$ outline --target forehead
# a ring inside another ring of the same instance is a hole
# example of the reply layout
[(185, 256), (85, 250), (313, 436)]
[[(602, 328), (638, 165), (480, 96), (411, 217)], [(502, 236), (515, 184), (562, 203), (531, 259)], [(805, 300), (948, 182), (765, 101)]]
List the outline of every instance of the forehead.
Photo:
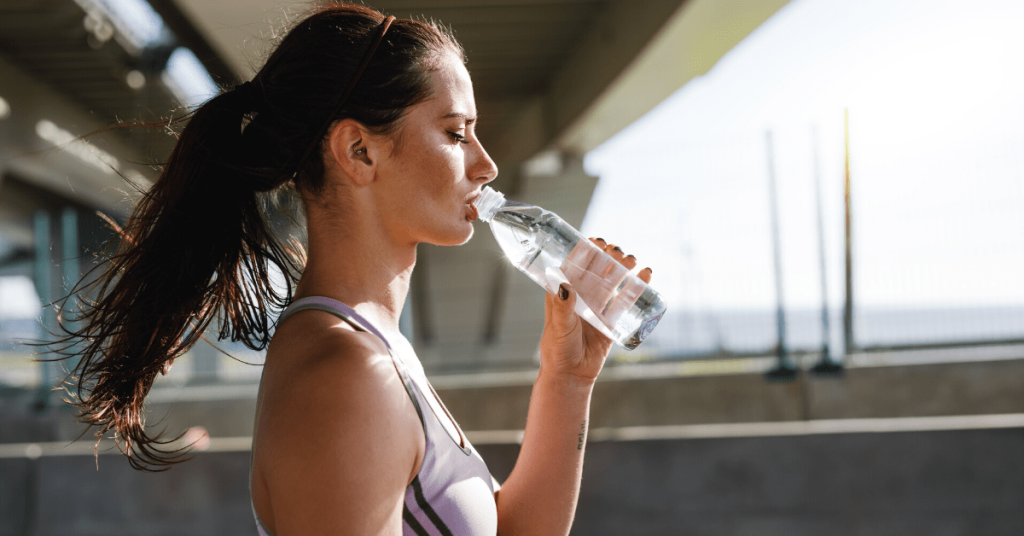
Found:
[(431, 72), (431, 79), (433, 95), (429, 102), (428, 107), (433, 108), (442, 115), (452, 112), (462, 113), (473, 118), (476, 114), (476, 108), (471, 79), (467, 69), (461, 61), (453, 54), (448, 53), (438, 59), (437, 69)]

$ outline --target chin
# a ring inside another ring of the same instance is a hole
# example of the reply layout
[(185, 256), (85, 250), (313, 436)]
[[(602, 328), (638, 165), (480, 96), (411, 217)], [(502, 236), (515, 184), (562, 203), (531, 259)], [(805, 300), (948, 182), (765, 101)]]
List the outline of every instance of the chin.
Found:
[(474, 233), (474, 229), (473, 224), (467, 221), (465, 224), (468, 230), (462, 234), (461, 239), (457, 243), (452, 245), (462, 245), (466, 243), (473, 237)]
[(449, 233), (445, 233), (444, 235), (435, 237), (430, 243), (440, 246), (458, 246), (466, 243), (474, 236), (474, 228), (472, 223), (467, 221), (460, 225)]

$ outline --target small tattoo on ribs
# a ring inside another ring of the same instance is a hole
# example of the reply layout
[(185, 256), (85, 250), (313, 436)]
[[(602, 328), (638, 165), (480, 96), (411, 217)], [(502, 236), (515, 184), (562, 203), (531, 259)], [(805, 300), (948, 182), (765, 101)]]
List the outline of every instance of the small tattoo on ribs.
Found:
[(582, 451), (585, 440), (586, 432), (586, 426), (587, 424), (585, 420), (581, 424), (580, 431), (578, 435), (578, 440), (577, 449)]

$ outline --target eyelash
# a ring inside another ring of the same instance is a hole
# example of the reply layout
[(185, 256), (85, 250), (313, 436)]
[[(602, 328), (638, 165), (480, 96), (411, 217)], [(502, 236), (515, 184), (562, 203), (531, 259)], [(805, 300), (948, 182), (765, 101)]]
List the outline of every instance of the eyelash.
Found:
[(456, 141), (463, 144), (467, 144), (469, 143), (468, 139), (464, 136), (455, 132), (449, 132), (450, 136)]

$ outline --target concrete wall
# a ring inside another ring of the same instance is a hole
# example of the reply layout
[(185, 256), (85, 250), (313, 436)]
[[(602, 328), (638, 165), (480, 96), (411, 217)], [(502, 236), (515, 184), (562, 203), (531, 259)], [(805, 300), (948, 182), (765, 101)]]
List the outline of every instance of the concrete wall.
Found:
[[(593, 536), (618, 535), (811, 536), (1024, 535), (1024, 429), (899, 433), (590, 443), (588, 449), (580, 499), (572, 534)], [(493, 470), (507, 470), (516, 450), (513, 446), (480, 448)]]
[[(574, 535), (736, 534), (837, 535), (1024, 535), (1024, 428), (626, 441), (590, 441)], [(792, 383), (768, 383), (757, 374), (639, 379), (613, 371), (596, 387), (591, 427), (717, 423), (781, 422), (798, 420), (1024, 413), (1024, 359), (987, 362), (851, 368), (841, 380), (804, 378)], [(133, 534), (254, 535), (247, 490), (248, 450), (197, 454), (195, 459), (161, 474), (135, 473), (119, 455), (100, 455), (98, 469), (92, 455), (0, 458), (0, 534)], [(484, 387), (438, 389), (465, 430), (521, 430), (529, 401), (530, 381), (522, 379)], [(245, 399), (152, 404), (151, 422), (161, 419), (171, 432), (195, 425), (205, 425), (215, 438), (251, 434), (253, 400)], [(44, 414), (31, 413), (31, 392), (19, 397), (0, 392), (0, 443), (69, 440), (76, 432), (66, 408), (52, 408)], [(510, 472), (519, 448), (514, 442), (477, 445), (495, 476), (502, 480)]]
[[(594, 442), (589, 447), (573, 535), (781, 535), (1018, 536), (1024, 533), (1024, 429), (994, 430), (615, 442)], [(186, 464), (157, 475), (134, 472), (117, 456), (101, 456), (98, 471), (91, 456), (0, 459), (0, 535), (108, 535), (112, 534), (254, 536), (247, 490), (248, 452), (201, 453)], [(479, 448), (497, 478), (503, 479), (509, 472), (518, 450), (517, 445), (486, 445)]]
[(20, 459), (0, 459), (0, 533), (5, 536), (90, 535), (145, 535), (149, 536), (212, 535), (236, 535), (255, 536), (256, 532), (248, 497), (248, 470), (249, 456), (247, 452), (201, 454), (183, 465), (162, 473), (143, 473), (132, 470), (124, 460), (112, 455), (101, 455), (98, 468), (92, 456), (44, 457), (36, 460)]

